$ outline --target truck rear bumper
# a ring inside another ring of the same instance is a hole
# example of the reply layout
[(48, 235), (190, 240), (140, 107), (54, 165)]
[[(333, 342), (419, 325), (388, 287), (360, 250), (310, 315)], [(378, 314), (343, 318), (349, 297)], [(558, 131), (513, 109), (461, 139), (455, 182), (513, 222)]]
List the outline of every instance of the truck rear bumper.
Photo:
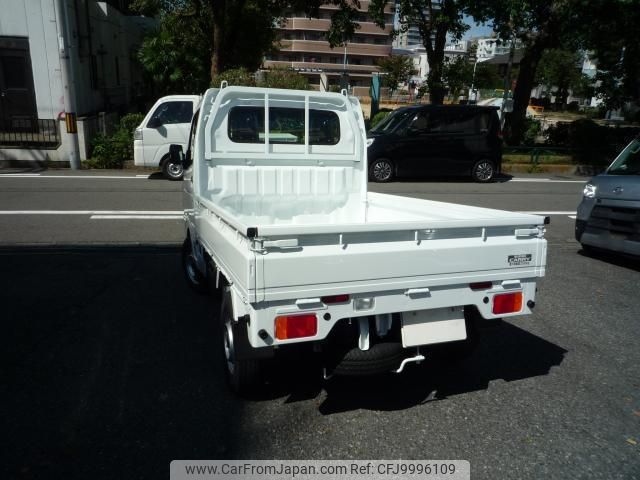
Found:
[[(289, 301), (263, 302), (252, 304), (243, 303), (239, 295), (234, 295), (234, 310), (236, 317), (247, 323), (247, 332), (249, 344), (255, 349), (307, 342), (316, 342), (325, 340), (336, 323), (343, 319), (408, 312), (414, 312), (452, 307), (475, 306), (481, 316), (485, 319), (491, 319), (530, 314), (535, 301), (536, 277), (519, 280), (509, 280), (488, 282), (484, 284), (459, 284), (453, 285), (346, 294), (348, 298), (338, 303), (332, 303), (333, 299), (327, 297), (294, 299)], [(276, 319), (283, 316), (290, 317), (296, 316), (315, 317), (316, 330), (313, 335), (294, 338), (284, 338), (276, 330)], [(521, 298), (517, 310), (510, 313), (503, 313), (495, 308), (495, 297), (501, 295), (521, 292)]]

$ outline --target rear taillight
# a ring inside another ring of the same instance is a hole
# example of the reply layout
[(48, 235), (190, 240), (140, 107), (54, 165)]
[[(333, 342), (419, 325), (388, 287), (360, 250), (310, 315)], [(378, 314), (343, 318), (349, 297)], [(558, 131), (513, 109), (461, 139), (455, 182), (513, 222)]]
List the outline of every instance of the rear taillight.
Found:
[(331, 304), (344, 303), (349, 301), (350, 296), (347, 294), (342, 294), (338, 295), (326, 296), (321, 297), (321, 301), (326, 304)]
[(280, 340), (284, 340), (305, 337), (311, 337), (317, 335), (317, 318), (315, 314), (303, 314), (299, 315), (289, 315), (279, 316), (275, 318), (275, 337)]
[(522, 310), (523, 298), (522, 292), (515, 292), (511, 293), (498, 294), (493, 297), (493, 304), (492, 313), (497, 315), (500, 314), (504, 314), (520, 312)]

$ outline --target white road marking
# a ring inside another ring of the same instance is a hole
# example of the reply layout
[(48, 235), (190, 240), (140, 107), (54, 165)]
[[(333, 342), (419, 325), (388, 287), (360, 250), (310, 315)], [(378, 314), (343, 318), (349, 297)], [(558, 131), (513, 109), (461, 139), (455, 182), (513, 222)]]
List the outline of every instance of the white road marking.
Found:
[(0, 215), (93, 215), (145, 215), (150, 216), (159, 215), (182, 216), (183, 211), (137, 211), (133, 210), (129, 211), (107, 210), (17, 210), (13, 211), (7, 210), (0, 210)]
[(92, 215), (89, 219), (96, 220), (107, 220), (130, 219), (150, 219), (159, 220), (157, 219), (166, 220), (173, 220), (171, 219), (179, 220), (183, 219), (183, 215)]
[(1, 174), (0, 177), (37, 177), (41, 175), (42, 174), (36, 173), (9, 173), (7, 174)]
[(576, 215), (569, 215), (568, 218), (576, 220), (574, 219), (576, 219)]
[(576, 211), (518, 211), (517, 213), (536, 215), (576, 215)]
[(541, 183), (579, 183), (583, 184), (586, 183), (586, 180), (556, 180), (545, 178), (513, 178), (505, 183), (514, 182), (520, 182)]
[(136, 177), (139, 178), (149, 178), (150, 175), (145, 175), (147, 174), (143, 175), (137, 174)]
[(74, 176), (52, 175), (28, 174), (0, 174), (0, 178), (33, 178), (60, 179), (135, 179), (137, 180), (148, 179), (148, 175), (143, 177), (141, 176), (122, 176), (94, 175)]

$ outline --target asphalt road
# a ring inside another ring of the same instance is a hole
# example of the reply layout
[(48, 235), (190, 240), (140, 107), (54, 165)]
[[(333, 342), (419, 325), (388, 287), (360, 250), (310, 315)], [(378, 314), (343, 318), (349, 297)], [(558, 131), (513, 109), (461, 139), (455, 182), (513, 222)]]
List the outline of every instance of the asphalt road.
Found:
[(111, 173), (112, 178), (49, 178), (56, 173), (44, 173), (37, 178), (0, 176), (0, 294), (2, 302), (2, 386), (3, 478), (166, 478), (171, 459), (309, 459), (469, 459), (474, 479), (603, 478), (640, 479), (640, 327), (639, 262), (609, 256), (585, 257), (573, 238), (571, 214), (579, 201), (583, 179), (556, 178), (554, 183), (536, 178), (485, 185), (450, 182), (407, 182), (371, 186), (372, 190), (517, 211), (550, 212), (548, 275), (540, 284), (535, 315), (511, 319), (484, 331), (483, 342), (472, 358), (453, 366), (435, 360), (412, 368), (405, 375), (318, 382), (299, 366), (280, 365), (263, 397), (248, 401), (235, 398), (225, 388), (215, 321), (219, 306), (215, 298), (200, 297), (188, 290), (182, 277), (177, 246), (182, 239), (180, 184)]

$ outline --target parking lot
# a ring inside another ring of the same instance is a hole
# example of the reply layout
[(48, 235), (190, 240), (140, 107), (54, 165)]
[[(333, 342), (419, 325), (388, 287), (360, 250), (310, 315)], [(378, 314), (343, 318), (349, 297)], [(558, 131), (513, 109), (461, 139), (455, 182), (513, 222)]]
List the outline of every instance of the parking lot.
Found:
[(547, 277), (540, 283), (534, 316), (516, 317), (484, 329), (482, 344), (470, 359), (453, 365), (430, 359), (400, 375), (321, 382), (300, 366), (278, 365), (271, 383), (259, 399), (239, 400), (226, 391), (216, 324), (219, 306), (216, 299), (197, 296), (188, 289), (181, 274), (179, 246), (183, 239), (181, 183), (127, 173), (74, 174), (43, 172), (39, 174), (0, 175), (0, 289), (3, 307), (3, 409), (7, 478), (166, 478), (171, 459), (469, 459), (473, 479), (506, 478), (640, 478), (640, 323), (640, 262), (608, 255), (586, 256), (573, 238), (573, 217), (586, 178), (538, 176), (506, 177), (493, 184), (446, 181), (400, 182), (370, 185), (371, 190), (456, 203), (550, 215)]

